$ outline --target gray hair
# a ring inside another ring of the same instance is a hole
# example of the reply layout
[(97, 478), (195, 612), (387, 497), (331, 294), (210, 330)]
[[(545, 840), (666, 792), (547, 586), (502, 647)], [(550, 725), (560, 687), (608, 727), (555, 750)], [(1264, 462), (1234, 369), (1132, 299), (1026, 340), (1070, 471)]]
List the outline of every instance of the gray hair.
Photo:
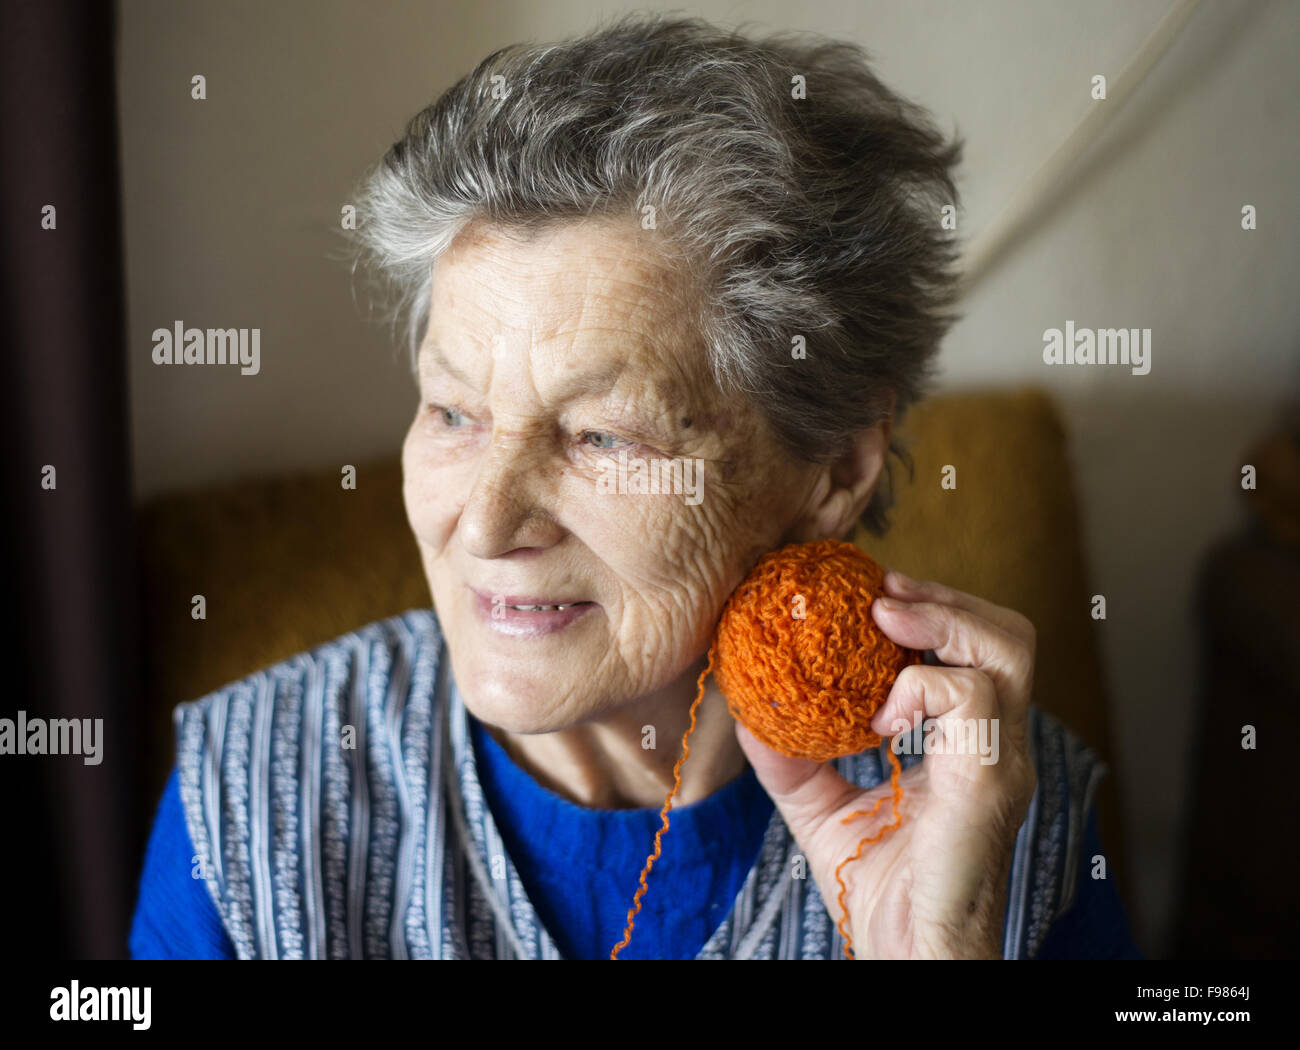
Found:
[[(888, 90), (869, 69), (863, 49), (849, 43), (784, 34), (757, 40), (695, 20), (633, 14), (579, 38), (549, 45), (517, 44), (493, 52), (413, 120), (360, 187), (358, 237), (363, 256), (385, 280), (414, 351), (428, 322), (431, 266), (464, 226), (479, 220), (527, 231), (561, 221), (641, 213), (646, 204), (702, 289), (698, 322), (719, 389), (746, 396), (763, 414), (784, 446), (807, 463), (829, 463), (845, 451), (855, 434), (893, 414), (897, 422), (930, 382), (940, 341), (956, 317), (958, 249), (941, 221), (943, 206), (959, 203), (952, 173), (962, 154), (962, 140), (945, 141), (923, 109)], [(889, 463), (861, 523), (883, 535), (894, 493)], [(911, 459), (895, 432), (889, 451), (913, 471)], [(791, 353), (801, 335), (806, 357)]]

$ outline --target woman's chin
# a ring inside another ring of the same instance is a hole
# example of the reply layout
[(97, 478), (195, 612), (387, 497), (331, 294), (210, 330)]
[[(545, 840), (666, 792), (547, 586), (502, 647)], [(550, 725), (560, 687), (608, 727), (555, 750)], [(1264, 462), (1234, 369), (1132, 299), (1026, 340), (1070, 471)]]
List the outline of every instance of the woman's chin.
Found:
[[(586, 711), (574, 711), (575, 703), (581, 703), (566, 686), (567, 673), (571, 671), (572, 665), (548, 676), (545, 667), (533, 667), (526, 673), (505, 673), (501, 665), (485, 664), (471, 669), (464, 679), (457, 674), (457, 686), (467, 709), (479, 720), (511, 733), (530, 734), (557, 732), (585, 719)], [(563, 707), (554, 706), (563, 697)]]
[(509, 733), (520, 735), (536, 735), (557, 732), (571, 727), (573, 721), (560, 718), (553, 714), (522, 709), (518, 706), (470, 703), (467, 697), (465, 707), (478, 721)]

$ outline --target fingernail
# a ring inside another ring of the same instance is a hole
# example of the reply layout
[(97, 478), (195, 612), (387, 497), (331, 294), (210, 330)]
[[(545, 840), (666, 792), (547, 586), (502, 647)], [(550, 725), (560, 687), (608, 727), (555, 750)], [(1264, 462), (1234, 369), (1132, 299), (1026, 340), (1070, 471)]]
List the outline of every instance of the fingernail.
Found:
[(912, 588), (917, 585), (917, 581), (896, 570), (891, 569), (889, 574), (893, 577), (893, 582), (897, 585), (906, 588)]
[(875, 601), (888, 611), (905, 611), (908, 607), (908, 603), (890, 597), (880, 596)]

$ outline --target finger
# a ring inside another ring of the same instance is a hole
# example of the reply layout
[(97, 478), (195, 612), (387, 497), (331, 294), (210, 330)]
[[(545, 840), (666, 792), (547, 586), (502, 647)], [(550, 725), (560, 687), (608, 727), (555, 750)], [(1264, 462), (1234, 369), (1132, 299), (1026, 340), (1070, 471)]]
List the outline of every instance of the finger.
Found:
[(871, 611), (877, 625), (896, 644), (918, 650), (933, 650), (938, 659), (949, 666), (973, 668), (987, 675), (995, 686), (1008, 715), (1025, 716), (1032, 688), (1033, 654), (1024, 641), (972, 612), (952, 606), (930, 602), (908, 603), (895, 598), (882, 598), (872, 602)]
[[(1026, 715), (1004, 701), (992, 679), (983, 671), (975, 668), (914, 665), (904, 669), (897, 678), (886, 701), (873, 716), (870, 727), (882, 736), (893, 737), (912, 731), (925, 720), (939, 720), (939, 730), (947, 746), (957, 747), (959, 736), (968, 753), (977, 752), (982, 755), (1005, 731), (1007, 743), (1016, 754), (1026, 748), (1028, 732)], [(996, 763), (997, 755), (986, 756)]]
[[(1013, 794), (1017, 789), (1015, 780), (1022, 768), (1023, 739), (1001, 716), (997, 692), (991, 680), (981, 672), (970, 668), (951, 668), (916, 665), (904, 669), (897, 679), (886, 702), (872, 717), (872, 729), (883, 736), (898, 736), (925, 722), (927, 729), (924, 745), (930, 780), (942, 796), (970, 795), (964, 800), (980, 807), (994, 797), (988, 790), (1000, 784)], [(1005, 728), (1009, 753), (1004, 755), (999, 740)]]
[(862, 793), (862, 788), (842, 778), (832, 763), (822, 763), (786, 756), (764, 744), (737, 721), (735, 734), (760, 783), (780, 812), (795, 839), (810, 857), (815, 852), (812, 846), (814, 834)]
[(991, 680), (981, 672), (972, 668), (913, 665), (905, 668), (897, 677), (886, 701), (874, 714), (870, 724), (873, 731), (883, 736), (892, 736), (912, 730), (924, 720), (941, 719), (951, 715), (961, 718), (996, 718), (1000, 713), (997, 691)]
[(933, 581), (917, 581), (891, 568), (885, 575), (885, 589), (887, 595), (912, 602), (928, 601), (965, 610), (986, 620), (1012, 635), (1028, 643), (1032, 653), (1036, 644), (1036, 631), (1032, 622), (1023, 614), (984, 599)]

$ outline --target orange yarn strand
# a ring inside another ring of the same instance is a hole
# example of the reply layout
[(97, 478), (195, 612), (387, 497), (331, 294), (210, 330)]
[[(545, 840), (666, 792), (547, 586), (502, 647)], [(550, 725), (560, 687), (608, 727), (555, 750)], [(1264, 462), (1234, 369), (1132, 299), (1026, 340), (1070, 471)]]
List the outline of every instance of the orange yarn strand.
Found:
[[(899, 808), (903, 794), (899, 780), (901, 773), (901, 763), (891, 747), (889, 753), (892, 771), (890, 780), (893, 798), (893, 823), (884, 827), (876, 834), (860, 840), (854, 854), (840, 863), (835, 870), (835, 877), (841, 889), (837, 899), (841, 910), (841, 917), (837, 926), (845, 943), (843, 949), (846, 959), (854, 959), (851, 935), (847, 929), (849, 914), (845, 900), (847, 888), (840, 874), (844, 866), (860, 858), (864, 845), (880, 840), (886, 833), (899, 827), (902, 823)], [(859, 817), (872, 817), (886, 799), (882, 796), (869, 811), (856, 811), (843, 818), (841, 823), (847, 823)]]
[(661, 852), (661, 837), (669, 828), (669, 813), (673, 799), (680, 787), (680, 768), (689, 755), (688, 740), (696, 725), (696, 712), (705, 692), (705, 681), (713, 666), (714, 653), (711, 645), (706, 666), (699, 678), (697, 696), (689, 709), (690, 723), (682, 740), (683, 752), (673, 768), (674, 785), (666, 798), (661, 814), (662, 825), (655, 835), (653, 851), (647, 860), (639, 879), (640, 886), (634, 897), (633, 905), (629, 911), (623, 939), (611, 949), (610, 960), (617, 961), (619, 951), (630, 943), (635, 917), (641, 909), (640, 899), (648, 890), (647, 877)]

